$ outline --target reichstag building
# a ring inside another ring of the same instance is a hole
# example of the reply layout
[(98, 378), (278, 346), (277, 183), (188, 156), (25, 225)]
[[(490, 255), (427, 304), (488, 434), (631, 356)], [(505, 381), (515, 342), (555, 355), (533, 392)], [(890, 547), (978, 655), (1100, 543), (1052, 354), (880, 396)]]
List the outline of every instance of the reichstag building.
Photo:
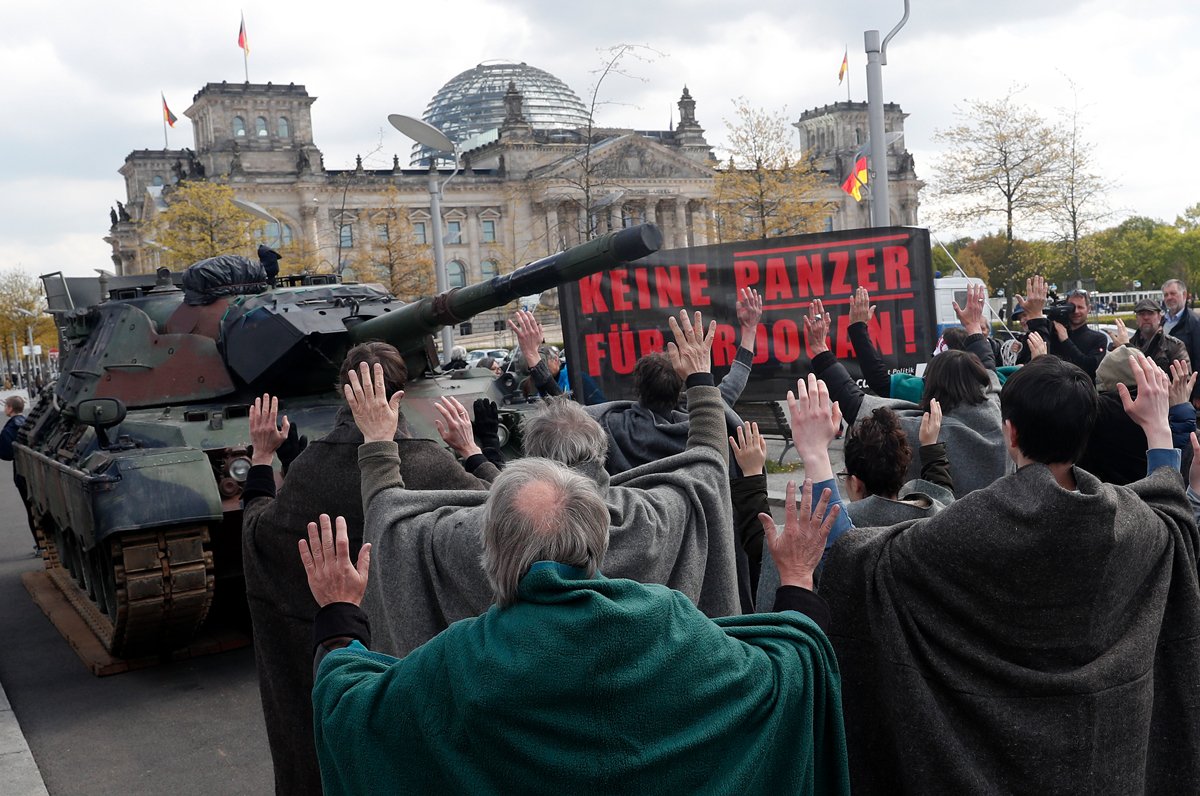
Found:
[[(462, 171), (447, 185), (442, 202), (445, 255), (451, 287), (487, 278), (610, 229), (649, 220), (662, 226), (667, 248), (707, 244), (717, 162), (696, 114), (696, 101), (685, 87), (678, 102), (678, 121), (671, 130), (590, 129), (587, 108), (571, 88), (550, 73), (525, 64), (487, 62), (455, 76), (433, 96), (423, 117), (460, 145)], [(164, 205), (163, 190), (182, 179), (222, 179), (239, 197), (265, 207), (281, 224), (269, 224), (266, 237), (286, 250), (305, 251), (316, 270), (358, 272), (372, 235), (379, 234), (379, 214), (389, 206), (407, 214), (416, 244), (431, 242), (429, 174), (432, 167), (444, 178), (451, 174), (450, 162), (415, 145), (407, 165), (394, 155), (391, 169), (364, 168), (360, 156), (354, 169), (327, 169), (313, 130), (311, 108), (316, 99), (300, 84), (219, 83), (205, 84), (184, 113), (192, 122), (195, 149), (144, 149), (131, 152), (120, 169), (128, 193), (107, 236), (118, 275), (153, 272), (160, 252), (148, 238), (147, 224)], [(828, 230), (868, 226), (867, 202), (858, 203), (839, 188), (866, 138), (866, 103), (838, 102), (804, 112), (796, 123), (803, 151), (827, 177), (827, 197), (836, 209), (825, 223)], [(889, 146), (892, 221), (900, 225), (917, 223), (919, 182), (901, 136)], [(886, 129), (902, 133), (905, 115), (896, 104), (886, 107)]]

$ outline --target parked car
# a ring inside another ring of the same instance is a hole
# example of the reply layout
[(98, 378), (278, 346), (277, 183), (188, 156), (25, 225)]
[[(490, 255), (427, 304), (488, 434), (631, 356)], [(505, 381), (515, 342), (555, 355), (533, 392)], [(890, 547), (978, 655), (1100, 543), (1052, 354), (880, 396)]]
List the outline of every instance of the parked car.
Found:
[(485, 357), (491, 357), (503, 365), (509, 360), (510, 353), (508, 349), (478, 349), (469, 352), (467, 360), (469, 366), (474, 367), (477, 362)]

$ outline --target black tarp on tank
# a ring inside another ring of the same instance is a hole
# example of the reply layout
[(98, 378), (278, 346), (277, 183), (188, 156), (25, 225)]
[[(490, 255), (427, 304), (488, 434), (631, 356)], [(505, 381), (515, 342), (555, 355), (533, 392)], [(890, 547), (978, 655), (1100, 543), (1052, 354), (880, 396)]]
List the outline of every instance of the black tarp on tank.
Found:
[(221, 255), (196, 262), (185, 270), (182, 280), (186, 303), (194, 306), (210, 304), (218, 298), (226, 296), (260, 293), (268, 288), (268, 277), (264, 266), (259, 262), (237, 255)]

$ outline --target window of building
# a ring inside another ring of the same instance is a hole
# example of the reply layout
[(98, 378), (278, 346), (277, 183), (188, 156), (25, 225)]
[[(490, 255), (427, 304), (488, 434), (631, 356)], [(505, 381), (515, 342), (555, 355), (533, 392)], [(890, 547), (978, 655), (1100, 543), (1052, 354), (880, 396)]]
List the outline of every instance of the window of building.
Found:
[(496, 240), (496, 223), (494, 220), (486, 219), (481, 221), (482, 237), (482, 243), (494, 243)]
[(152, 180), (152, 185), (157, 186), (164, 186), (164, 181), (163, 177), (159, 175), (155, 175)]
[(341, 224), (339, 234), (340, 247), (344, 249), (353, 247), (353, 226), (350, 224)]
[(376, 224), (376, 230), (377, 240), (381, 243), (387, 244), (389, 240), (389, 226), (384, 222), (383, 224)]
[(269, 136), (269, 130), (267, 121), (265, 117), (259, 116), (256, 120), (256, 132), (258, 137), (265, 137)]
[(498, 264), (492, 260), (483, 260), (480, 265), (481, 276), (483, 280), (489, 280), (498, 275)]
[(233, 135), (236, 137), (244, 137), (246, 134), (245, 122), (243, 118), (239, 116), (235, 116), (232, 123)]
[(286, 117), (280, 116), (277, 121), (277, 133), (280, 138), (288, 138), (290, 134), (289, 131), (289, 124)]
[(289, 246), (293, 241), (293, 229), (285, 222), (282, 227), (274, 222), (268, 222), (262, 226), (256, 229), (254, 235), (256, 242), (265, 244), (269, 246)]
[(465, 286), (465, 266), (461, 261), (455, 260), (447, 263), (447, 275), (448, 287), (453, 288), (460, 288)]
[(445, 238), (446, 244), (462, 244), (461, 226), (461, 221), (449, 221), (447, 224), (447, 232)]
[(427, 238), (427, 232), (426, 223), (423, 221), (413, 222), (413, 234), (414, 240), (417, 244), (424, 245), (428, 243)]

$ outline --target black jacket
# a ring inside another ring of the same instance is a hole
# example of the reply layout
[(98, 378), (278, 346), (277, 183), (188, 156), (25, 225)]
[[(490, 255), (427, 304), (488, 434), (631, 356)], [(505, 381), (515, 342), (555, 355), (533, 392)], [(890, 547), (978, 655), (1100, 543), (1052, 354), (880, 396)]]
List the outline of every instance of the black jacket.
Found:
[(1085, 324), (1077, 328), (1068, 330), (1066, 341), (1060, 341), (1054, 332), (1048, 319), (1043, 317), (1028, 320), (1029, 331), (1038, 331), (1048, 342), (1048, 352), (1076, 365), (1083, 369), (1094, 381), (1098, 365), (1109, 350), (1109, 338), (1105, 333), (1091, 329)]

